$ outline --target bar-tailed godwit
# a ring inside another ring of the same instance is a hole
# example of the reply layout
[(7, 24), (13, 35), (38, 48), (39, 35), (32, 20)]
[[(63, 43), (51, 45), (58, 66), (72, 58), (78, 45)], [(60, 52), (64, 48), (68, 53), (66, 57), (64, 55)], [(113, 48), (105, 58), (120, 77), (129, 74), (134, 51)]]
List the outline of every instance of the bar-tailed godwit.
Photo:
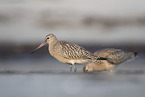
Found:
[(97, 62), (93, 62), (85, 65), (83, 69), (84, 72), (101, 71), (107, 71), (107, 70), (111, 71), (116, 68), (116, 67), (122, 63), (127, 61), (136, 57), (137, 53), (124, 51), (119, 49), (107, 48), (109, 49), (103, 49), (95, 52), (94, 55), (107, 58), (107, 60), (100, 60)]
[(105, 60), (107, 59), (102, 57), (96, 56), (82, 47), (72, 43), (70, 43), (66, 41), (58, 41), (55, 36), (56, 35), (50, 34), (45, 37), (45, 41), (38, 47), (34, 50), (33, 51), (32, 53), (39, 49), (40, 48), (47, 44), (49, 45), (49, 48), (48, 49), (51, 55), (55, 58), (61, 62), (70, 64), (70, 71), (72, 71), (72, 66), (73, 64), (74, 72), (76, 72), (76, 68), (77, 69), (75, 65), (75, 63), (78, 64), (83, 64), (89, 62), (97, 62), (99, 60)]

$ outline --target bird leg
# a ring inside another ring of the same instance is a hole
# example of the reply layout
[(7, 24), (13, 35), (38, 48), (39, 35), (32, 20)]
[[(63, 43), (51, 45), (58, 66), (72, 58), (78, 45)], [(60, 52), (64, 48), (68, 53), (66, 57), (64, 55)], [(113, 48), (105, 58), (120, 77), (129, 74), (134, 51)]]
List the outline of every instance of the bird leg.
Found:
[(70, 72), (72, 72), (72, 64), (68, 65), (70, 66)]
[(74, 72), (78, 71), (77, 70), (76, 66), (74, 65), (76, 64), (72, 64), (73, 66)]

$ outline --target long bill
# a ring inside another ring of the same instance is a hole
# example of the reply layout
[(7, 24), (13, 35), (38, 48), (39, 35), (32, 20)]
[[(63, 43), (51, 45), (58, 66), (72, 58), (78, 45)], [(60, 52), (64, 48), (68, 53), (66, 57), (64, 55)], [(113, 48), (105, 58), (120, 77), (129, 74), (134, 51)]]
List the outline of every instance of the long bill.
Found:
[(44, 42), (40, 44), (37, 48), (32, 51), (33, 54), (36, 50), (37, 50), (44, 46), (45, 45), (47, 44)]

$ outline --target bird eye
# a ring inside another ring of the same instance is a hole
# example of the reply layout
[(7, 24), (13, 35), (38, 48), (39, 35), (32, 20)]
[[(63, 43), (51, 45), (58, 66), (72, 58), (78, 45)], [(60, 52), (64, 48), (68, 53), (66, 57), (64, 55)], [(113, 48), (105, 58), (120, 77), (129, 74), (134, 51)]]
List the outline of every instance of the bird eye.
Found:
[(46, 38), (49, 39), (49, 37)]

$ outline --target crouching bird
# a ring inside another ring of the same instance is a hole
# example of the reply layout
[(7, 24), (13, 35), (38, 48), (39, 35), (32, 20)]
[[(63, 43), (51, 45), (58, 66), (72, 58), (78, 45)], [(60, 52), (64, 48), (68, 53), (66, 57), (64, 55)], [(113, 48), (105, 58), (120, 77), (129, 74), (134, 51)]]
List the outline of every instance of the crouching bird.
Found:
[(107, 58), (107, 60), (100, 60), (96, 62), (94, 62), (87, 64), (83, 67), (83, 71), (85, 72), (100, 71), (108, 71), (106, 70), (111, 71), (114, 69), (122, 63), (123, 63), (131, 59), (134, 59), (136, 57), (137, 53), (135, 52), (131, 52), (125, 51), (118, 49), (110, 48), (106, 48), (108, 49), (103, 49), (95, 52), (94, 55)]

